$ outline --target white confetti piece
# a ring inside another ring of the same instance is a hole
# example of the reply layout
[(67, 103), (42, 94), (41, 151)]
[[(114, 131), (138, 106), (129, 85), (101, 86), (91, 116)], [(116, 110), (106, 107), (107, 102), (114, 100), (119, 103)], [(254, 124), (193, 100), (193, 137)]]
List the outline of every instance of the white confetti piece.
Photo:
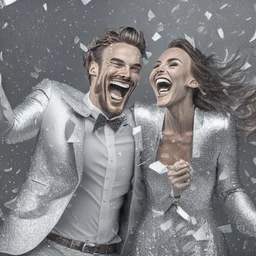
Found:
[(185, 38), (193, 47), (194, 49), (195, 47), (195, 45), (194, 38), (189, 37), (188, 35), (184, 34)]
[(86, 5), (92, 0), (81, 0), (84, 5)]
[(174, 7), (173, 8), (171, 11), (171, 13), (173, 13), (177, 10), (180, 9), (180, 4), (179, 4)]
[(158, 25), (157, 32), (162, 32), (164, 30), (164, 26), (163, 23), (159, 23)]
[(168, 170), (167, 166), (163, 164), (159, 161), (157, 161), (149, 165), (149, 168), (160, 174), (167, 173), (168, 171)]
[(33, 78), (37, 79), (39, 76), (40, 75), (35, 72), (31, 72), (30, 74), (32, 78)]
[(134, 127), (133, 130), (133, 135), (137, 135), (135, 134), (141, 133), (141, 126), (136, 126), (138, 127)]
[(85, 52), (89, 51), (88, 50), (88, 48), (82, 43), (80, 43), (80, 48)]
[(20, 171), (20, 168), (16, 173), (17, 175)]
[(147, 52), (146, 50), (146, 54), (147, 58), (151, 57), (152, 55), (152, 53), (151, 52)]
[(3, 61), (3, 52), (1, 50), (0, 55), (0, 60)]
[(120, 152), (119, 151), (118, 156), (122, 156), (122, 152)]
[(251, 67), (251, 64), (248, 62), (244, 63), (244, 64), (241, 68), (241, 70), (245, 70)]
[(3, 215), (3, 213), (0, 207), (0, 217), (4, 216)]
[(164, 215), (164, 211), (158, 211), (153, 209), (152, 211), (153, 213), (153, 218), (155, 218), (160, 217)]
[(9, 209), (14, 210), (16, 209), (16, 203), (17, 197), (14, 198), (9, 201), (4, 203), (4, 206)]
[(249, 42), (251, 42), (255, 40), (256, 38), (256, 30), (253, 36), (250, 40)]
[(77, 35), (74, 39), (74, 44), (77, 44), (80, 40), (78, 36)]
[(222, 38), (223, 40), (224, 36), (224, 32), (222, 28), (219, 28), (218, 31), (218, 33), (221, 39)]
[(252, 176), (251, 180), (253, 184), (256, 184), (256, 178), (253, 178)]
[(6, 172), (11, 172), (12, 171), (12, 167), (9, 168), (4, 170)]
[(241, 36), (245, 34), (245, 31), (241, 31), (241, 33), (237, 36)]
[(255, 3), (254, 7), (255, 13), (256, 11), (256, 5)]
[(253, 158), (253, 162), (256, 166), (256, 157)]
[(45, 13), (47, 11), (48, 7), (47, 8), (47, 4), (46, 2), (43, 6)]
[(19, 189), (17, 188), (16, 188), (11, 191), (14, 193), (18, 193)]
[(144, 58), (143, 59), (143, 65), (147, 65), (149, 62), (149, 60)]
[(201, 226), (193, 235), (193, 236), (196, 240), (197, 241), (201, 241), (208, 240), (207, 234), (208, 232), (208, 224), (207, 222)]
[(5, 6), (11, 5), (12, 4), (18, 0), (0, 0), (0, 9), (1, 9)]
[(170, 228), (172, 227), (172, 220), (169, 220), (165, 222), (160, 225), (161, 230), (165, 232), (166, 231)]
[(148, 15), (148, 19), (151, 20), (156, 17), (154, 13), (150, 10), (149, 9)]
[(248, 177), (250, 177), (250, 173), (249, 175), (248, 171), (244, 170), (245, 171), (245, 175)]
[(204, 26), (199, 26), (197, 30), (199, 33), (202, 33), (204, 29)]
[(176, 210), (179, 215), (184, 219), (193, 224), (193, 223), (197, 223), (196, 222), (195, 218), (191, 219), (193, 218), (185, 212), (180, 206), (179, 207), (178, 205)]
[(156, 32), (153, 36), (152, 39), (154, 41), (156, 41), (160, 39), (161, 37), (161, 35), (160, 34)]
[(256, 141), (252, 141), (252, 142), (249, 143), (253, 145), (256, 146)]
[(246, 18), (248, 19), (244, 19), (247, 21), (251, 20), (253, 18), (251, 17)]
[(228, 49), (225, 49), (225, 57), (223, 61), (224, 64), (227, 60), (228, 56)]
[(221, 231), (223, 233), (232, 233), (232, 229), (230, 224), (226, 224), (228, 225), (225, 225), (217, 227), (217, 229)]
[(2, 27), (2, 29), (3, 29), (7, 28), (8, 24), (8, 22), (5, 22)]
[(219, 179), (220, 180), (224, 180), (228, 178), (229, 177), (228, 173), (227, 173), (224, 171), (220, 174)]
[(206, 16), (209, 21), (212, 16), (212, 14), (210, 12), (206, 11), (204, 15)]
[(227, 4), (225, 4), (221, 6), (220, 9), (221, 10), (225, 8), (225, 7), (229, 5)]

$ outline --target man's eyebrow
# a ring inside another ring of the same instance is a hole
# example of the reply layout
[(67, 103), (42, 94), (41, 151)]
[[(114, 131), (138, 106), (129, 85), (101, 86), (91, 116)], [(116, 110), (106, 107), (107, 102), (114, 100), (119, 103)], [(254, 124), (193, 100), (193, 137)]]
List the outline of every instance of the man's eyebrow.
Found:
[[(125, 64), (126, 63), (122, 60), (118, 58), (111, 58), (110, 61), (115, 62), (117, 62), (121, 64)], [(139, 68), (142, 68), (142, 65), (139, 63), (135, 63), (131, 66), (135, 66)]]
[(118, 58), (111, 58), (110, 61), (122, 63), (124, 63), (124, 61)]

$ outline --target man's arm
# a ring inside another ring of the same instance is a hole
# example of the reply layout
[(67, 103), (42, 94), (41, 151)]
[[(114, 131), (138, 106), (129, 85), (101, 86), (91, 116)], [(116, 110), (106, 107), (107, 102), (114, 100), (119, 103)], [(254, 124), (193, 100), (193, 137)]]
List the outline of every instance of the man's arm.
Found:
[(238, 143), (236, 134), (235, 123), (229, 118), (225, 118), (225, 124), (222, 135), (222, 142), (221, 151), (218, 160), (218, 169), (216, 193), (223, 205), (224, 209), (228, 216), (236, 226), (239, 231), (247, 235), (256, 237), (256, 208), (253, 203), (245, 192), (241, 185), (238, 172), (239, 166)]
[(41, 90), (36, 90), (29, 95), (22, 103), (13, 110), (12, 109), (3, 89), (2, 84), (1, 73), (0, 75), (0, 133), (3, 137), (5, 142), (9, 144), (20, 142), (30, 139), (38, 134), (43, 117), (43, 114), (47, 106), (49, 99), (45, 93)]

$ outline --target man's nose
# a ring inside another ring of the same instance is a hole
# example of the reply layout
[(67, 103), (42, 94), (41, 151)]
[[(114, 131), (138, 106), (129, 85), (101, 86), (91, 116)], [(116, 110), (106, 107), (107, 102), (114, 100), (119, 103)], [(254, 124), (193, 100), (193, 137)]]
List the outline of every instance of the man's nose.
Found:
[(163, 66), (159, 66), (156, 70), (156, 73), (161, 73), (165, 72), (165, 68)]
[(130, 67), (126, 67), (128, 66), (122, 68), (121, 75), (126, 78), (131, 78), (131, 71)]

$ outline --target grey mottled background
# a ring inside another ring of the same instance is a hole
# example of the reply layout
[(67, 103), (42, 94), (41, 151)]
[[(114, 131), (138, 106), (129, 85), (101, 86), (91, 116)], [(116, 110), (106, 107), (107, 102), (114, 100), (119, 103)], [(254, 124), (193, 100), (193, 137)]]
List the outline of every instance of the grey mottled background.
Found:
[[(67, 83), (85, 92), (88, 88), (88, 83), (85, 77), (82, 65), (83, 45), (87, 45), (95, 35), (102, 35), (107, 27), (115, 27), (127, 25), (133, 26), (143, 31), (148, 43), (148, 59), (145, 64), (140, 85), (131, 99), (130, 104), (137, 100), (154, 102), (154, 96), (148, 82), (148, 76), (155, 61), (168, 44), (171, 39), (185, 36), (196, 43), (194, 44), (207, 54), (214, 53), (222, 60), (229, 58), (239, 46), (256, 46), (254, 38), (256, 27), (256, 0), (213, 0), (92, 0), (86, 5), (80, 0), (18, 0), (13, 4), (0, 10), (0, 71), (3, 76), (3, 82), (4, 88), (13, 107), (19, 104), (30, 91), (32, 87), (44, 78), (48, 78)], [(34, 140), (12, 146), (0, 144), (0, 215), (7, 210), (3, 204), (15, 196), (25, 176), (30, 164), (30, 159), (35, 141)], [(248, 143), (241, 145), (240, 154), (240, 167), (241, 182), (256, 205), (256, 140), (254, 135)], [(225, 235), (231, 256), (256, 256), (256, 239), (247, 237), (241, 234), (232, 225), (232, 232)], [(216, 202), (215, 207), (222, 225), (227, 225), (229, 223), (220, 206)], [(251, 74), (256, 75), (256, 67), (255, 58), (250, 57), (247, 62), (251, 65)], [(157, 31), (161, 37), (156, 42), (152, 38)]]

